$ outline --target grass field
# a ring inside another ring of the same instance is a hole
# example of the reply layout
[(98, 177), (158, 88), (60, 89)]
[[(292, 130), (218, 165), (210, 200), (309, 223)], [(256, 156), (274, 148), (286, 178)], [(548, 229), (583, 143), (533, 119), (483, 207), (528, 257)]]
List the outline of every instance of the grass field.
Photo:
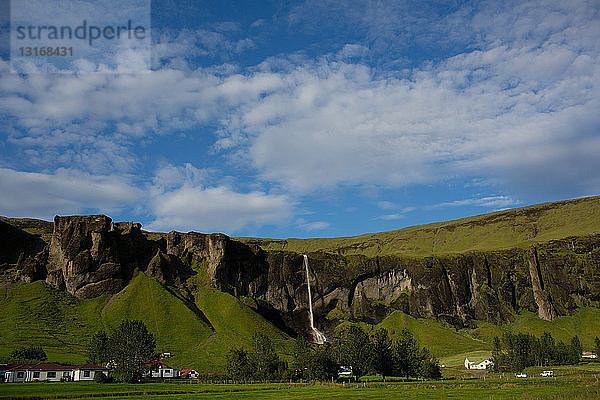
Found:
[(483, 398), (504, 399), (597, 399), (600, 395), (600, 387), (598, 381), (591, 375), (572, 377), (562, 377), (546, 379), (538, 378), (517, 379), (513, 377), (463, 380), (393, 382), (386, 383), (374, 382), (342, 385), (338, 384), (310, 384), (288, 383), (235, 385), (231, 384), (186, 384), (164, 383), (140, 384), (51, 383), (0, 384), (0, 398), (82, 398), (97, 398), (104, 395), (111, 398), (178, 399), (317, 399), (329, 398), (350, 399), (388, 399), (392, 398), (413, 399)]

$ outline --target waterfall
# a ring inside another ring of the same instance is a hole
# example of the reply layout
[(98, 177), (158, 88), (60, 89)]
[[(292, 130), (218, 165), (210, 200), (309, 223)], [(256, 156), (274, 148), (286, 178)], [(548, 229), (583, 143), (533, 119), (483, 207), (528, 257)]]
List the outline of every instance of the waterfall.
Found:
[(317, 344), (323, 344), (326, 342), (326, 338), (324, 334), (314, 327), (314, 323), (312, 305), (312, 300), (311, 293), (309, 272), (308, 259), (307, 255), (303, 255), (304, 263), (306, 274), (308, 293), (309, 314), (310, 326), (314, 334), (314, 338)]

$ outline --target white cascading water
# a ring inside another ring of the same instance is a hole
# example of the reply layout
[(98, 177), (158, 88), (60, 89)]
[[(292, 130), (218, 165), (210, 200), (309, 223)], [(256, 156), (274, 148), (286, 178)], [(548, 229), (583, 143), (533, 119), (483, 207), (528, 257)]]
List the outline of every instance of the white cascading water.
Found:
[(314, 327), (313, 313), (312, 306), (312, 300), (311, 293), (309, 272), (308, 259), (307, 255), (303, 255), (304, 260), (304, 264), (306, 271), (307, 284), (308, 292), (309, 314), (310, 325), (314, 335), (315, 342), (318, 344), (324, 344), (327, 340), (324, 334)]

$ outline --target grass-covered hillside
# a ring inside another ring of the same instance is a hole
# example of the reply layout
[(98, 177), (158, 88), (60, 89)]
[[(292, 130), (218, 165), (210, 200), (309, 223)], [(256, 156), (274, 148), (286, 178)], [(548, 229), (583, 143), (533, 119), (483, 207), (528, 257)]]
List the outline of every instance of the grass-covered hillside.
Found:
[(255, 243), (267, 250), (285, 250), (306, 253), (317, 251), (322, 251), (346, 254), (363, 254), (367, 256), (403, 254), (413, 256), (438, 255), (476, 250), (494, 250), (525, 246), (571, 236), (579, 236), (600, 233), (600, 196), (547, 203), (501, 211), (450, 221), (410, 227), (387, 232), (366, 234), (352, 237), (297, 239), (272, 239), (238, 238), (247, 243)]
[(225, 364), (225, 355), (231, 346), (250, 347), (254, 332), (261, 332), (270, 336), (277, 351), (285, 358), (289, 358), (292, 339), (239, 300), (230, 295), (204, 286), (195, 289), (195, 304), (190, 304), (179, 296), (175, 289), (164, 286), (140, 272), (124, 290), (114, 296), (104, 295), (90, 300), (80, 300), (63, 291), (50, 288), (43, 282), (4, 284), (0, 289), (0, 358), (5, 357), (14, 349), (21, 346), (38, 345), (44, 347), (50, 361), (79, 363), (85, 361), (87, 345), (92, 334), (101, 329), (109, 331), (118, 325), (122, 319), (142, 320), (157, 339), (157, 352), (171, 352), (175, 356), (168, 361), (175, 368), (192, 367), (205, 372), (221, 372)]

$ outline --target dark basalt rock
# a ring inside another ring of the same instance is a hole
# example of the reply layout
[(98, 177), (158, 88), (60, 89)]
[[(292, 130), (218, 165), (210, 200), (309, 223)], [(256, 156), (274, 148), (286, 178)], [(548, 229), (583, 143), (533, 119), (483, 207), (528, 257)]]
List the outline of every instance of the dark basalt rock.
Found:
[(40, 237), (30, 234), (12, 225), (0, 220), (0, 266), (5, 265), (16, 264), (21, 259), (29, 256), (33, 256), (44, 248), (45, 244)]
[(135, 269), (147, 265), (154, 251), (155, 243), (148, 241), (142, 233), (140, 224), (128, 223), (113, 224), (109, 217), (102, 215), (70, 216), (66, 217), (56, 216), (54, 220), (54, 230), (49, 248), (46, 282), (53, 287), (63, 289), (80, 298), (91, 298), (106, 293), (115, 293), (122, 289), (130, 279)]
[(16, 268), (17, 268), (16, 279), (28, 283), (38, 280), (45, 279), (47, 273), (46, 269), (49, 247), (45, 245), (44, 249), (35, 255), (26, 256), (23, 254), (18, 260)]

